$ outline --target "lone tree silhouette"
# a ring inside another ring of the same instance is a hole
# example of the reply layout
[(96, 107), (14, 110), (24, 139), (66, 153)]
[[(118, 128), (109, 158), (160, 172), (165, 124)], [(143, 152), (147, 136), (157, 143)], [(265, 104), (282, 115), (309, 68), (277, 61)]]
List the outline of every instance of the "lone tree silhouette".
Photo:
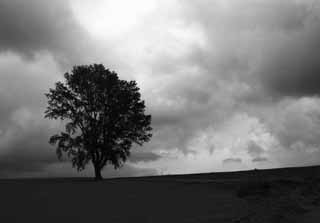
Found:
[(141, 97), (136, 81), (130, 81), (120, 80), (115, 72), (107, 69), (101, 64), (74, 66), (72, 72), (64, 74), (65, 79), (65, 83), (59, 82), (55, 83), (55, 88), (49, 89), (49, 93), (45, 94), (48, 99), (48, 106), (45, 112), (45, 117), (51, 119), (59, 119), (64, 121), (66, 130), (50, 137), (49, 143), (57, 146), (56, 152), (59, 159), (61, 159), (64, 152), (71, 159), (73, 167), (80, 171), (91, 161), (94, 167), (96, 180), (102, 180), (101, 171), (106, 164), (112, 164), (115, 169), (121, 167), (130, 154), (130, 149), (133, 144), (141, 145), (151, 138), (151, 115), (145, 115), (145, 104)]

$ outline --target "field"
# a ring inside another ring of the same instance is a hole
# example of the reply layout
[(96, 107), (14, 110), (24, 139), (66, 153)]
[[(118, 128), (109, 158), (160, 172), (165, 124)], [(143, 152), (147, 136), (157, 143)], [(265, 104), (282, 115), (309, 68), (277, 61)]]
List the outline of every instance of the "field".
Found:
[(149, 177), (108, 179), (98, 182), (88, 178), (50, 179), (28, 179), (0, 180), (0, 222), (6, 223), (19, 222), (53, 222), (57, 223), (72, 222), (137, 222), (141, 223), (148, 222), (192, 222), (196, 223), (207, 222), (252, 222), (256, 223), (263, 222), (319, 222), (320, 216), (320, 167), (304, 167), (300, 168), (292, 168), (265, 170), (257, 170), (237, 172)]

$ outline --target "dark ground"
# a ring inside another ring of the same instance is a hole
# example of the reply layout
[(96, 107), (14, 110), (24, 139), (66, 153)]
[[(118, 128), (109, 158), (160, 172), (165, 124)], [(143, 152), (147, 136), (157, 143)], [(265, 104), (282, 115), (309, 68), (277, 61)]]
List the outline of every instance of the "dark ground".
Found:
[(137, 222), (141, 223), (148, 222), (235, 222), (320, 222), (320, 166), (312, 167), (243, 171), (239, 172), (149, 177), (108, 179), (101, 182), (95, 182), (90, 178), (0, 180), (0, 223), (27, 222), (53, 222), (57, 223), (72, 222)]

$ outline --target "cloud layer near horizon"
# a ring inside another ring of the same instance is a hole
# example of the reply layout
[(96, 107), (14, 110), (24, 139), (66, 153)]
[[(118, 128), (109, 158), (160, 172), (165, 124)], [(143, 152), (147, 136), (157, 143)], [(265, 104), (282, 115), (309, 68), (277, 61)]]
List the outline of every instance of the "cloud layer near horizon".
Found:
[[(0, 177), (76, 175), (67, 163), (59, 163), (56, 159), (53, 148), (47, 144), (48, 137), (59, 129), (59, 124), (42, 119), (46, 102), (43, 94), (75, 64), (104, 63), (106, 67), (116, 70), (123, 79), (137, 79), (153, 119), (154, 135), (152, 141), (141, 148), (133, 148), (133, 154), (127, 165), (119, 174), (124, 176), (163, 173), (185, 173), (320, 164), (320, 109), (319, 88), (320, 57), (318, 49), (320, 44), (320, 1), (277, 0), (215, 1), (202, 0), (192, 1), (178, 0), (148, 1), (141, 5), (133, 4), (123, 0), (97, 0), (92, 3), (77, 0), (44, 2), (39, 0), (26, 1), (18, 0), (3, 0), (0, 4), (0, 60)], [(105, 175), (115, 176), (107, 167)], [(86, 12), (88, 6), (93, 13)], [(83, 175), (91, 175), (87, 170)]]

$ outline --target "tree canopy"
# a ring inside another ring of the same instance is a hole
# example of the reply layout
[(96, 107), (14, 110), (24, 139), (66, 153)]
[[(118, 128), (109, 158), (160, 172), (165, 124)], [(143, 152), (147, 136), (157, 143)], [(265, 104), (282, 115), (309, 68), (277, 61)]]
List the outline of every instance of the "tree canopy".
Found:
[(58, 81), (53, 88), (45, 95), (48, 99), (48, 106), (45, 112), (45, 117), (51, 119), (61, 119), (65, 125), (65, 131), (62, 131), (50, 137), (49, 143), (57, 146), (56, 151), (59, 159), (65, 154), (71, 159), (73, 166), (82, 171), (91, 160), (95, 171), (95, 177), (97, 180), (102, 179), (101, 171), (105, 165), (111, 164), (116, 168), (120, 168), (130, 154), (130, 150), (133, 144), (141, 145), (145, 142), (149, 141), (152, 135), (151, 120), (151, 115), (145, 114), (145, 103), (142, 99), (136, 81), (131, 81), (121, 80), (115, 72), (107, 69), (101, 64), (74, 66), (71, 72), (64, 74), (65, 82)]

